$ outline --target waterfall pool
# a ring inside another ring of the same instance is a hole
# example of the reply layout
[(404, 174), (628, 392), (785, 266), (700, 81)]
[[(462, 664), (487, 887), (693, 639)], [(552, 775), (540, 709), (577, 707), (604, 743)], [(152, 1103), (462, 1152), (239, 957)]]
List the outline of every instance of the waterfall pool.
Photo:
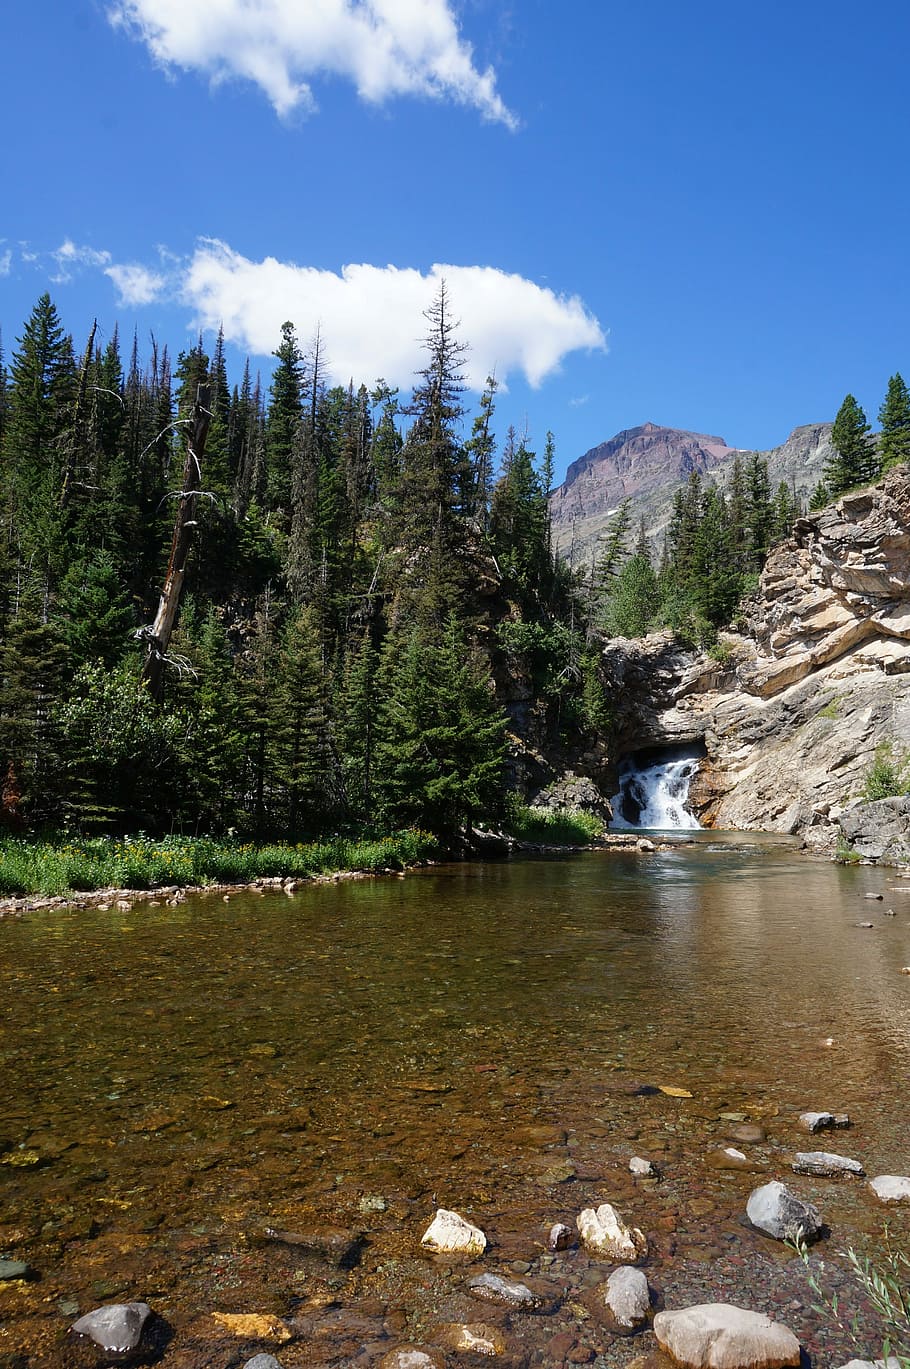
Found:
[[(652, 855), (628, 850), (433, 868), (409, 876), (305, 887), (294, 894), (195, 895), (178, 907), (48, 910), (0, 923), (0, 982), (5, 1019), (0, 1048), (0, 1256), (28, 1261), (34, 1279), (0, 1284), (0, 1365), (48, 1369), (97, 1363), (66, 1342), (74, 1317), (103, 1303), (144, 1299), (159, 1313), (163, 1369), (230, 1369), (269, 1349), (286, 1369), (375, 1365), (396, 1344), (442, 1344), (449, 1323), (493, 1322), (505, 1339), (509, 1369), (576, 1362), (618, 1367), (654, 1344), (648, 1332), (633, 1345), (612, 1337), (591, 1309), (592, 1290), (611, 1270), (579, 1248), (548, 1252), (548, 1229), (606, 1201), (649, 1236), (648, 1277), (667, 1307), (721, 1299), (777, 1315), (796, 1332), (820, 1369), (841, 1365), (854, 1353), (843, 1332), (815, 1311), (802, 1262), (743, 1223), (746, 1198), (754, 1186), (777, 1177), (817, 1204), (832, 1233), (812, 1257), (859, 1323), (866, 1355), (881, 1353), (868, 1306), (852, 1299), (841, 1250), (875, 1248), (887, 1217), (896, 1246), (910, 1245), (909, 1206), (882, 1207), (864, 1181), (796, 1177), (789, 1168), (796, 1150), (830, 1149), (861, 1160), (869, 1175), (910, 1173), (906, 1096), (910, 1060), (910, 885), (892, 872), (804, 860), (788, 840), (707, 833)], [(453, 1208), (488, 1234), (488, 1252), (469, 1267), (423, 1255), (418, 1244), (437, 1207)], [(477, 1300), (467, 1284), (481, 1270), (528, 1282), (545, 1294), (545, 1312), (521, 1313)], [(850, 1113), (850, 1130), (809, 1139), (796, 1124), (804, 1108)], [(628, 1172), (632, 1155), (653, 1159), (663, 1177), (642, 1182)], [(746, 1155), (745, 1168), (716, 1168), (718, 1150), (733, 1144)], [(255, 1314), (260, 1332), (240, 1336), (223, 1317)], [(339, 1230), (354, 1242), (341, 1257)]]

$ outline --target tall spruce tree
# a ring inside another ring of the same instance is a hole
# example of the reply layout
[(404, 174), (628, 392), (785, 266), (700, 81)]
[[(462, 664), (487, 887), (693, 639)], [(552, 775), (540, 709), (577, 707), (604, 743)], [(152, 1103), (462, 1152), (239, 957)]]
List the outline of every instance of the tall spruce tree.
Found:
[(835, 455), (824, 467), (824, 481), (831, 497), (835, 498), (846, 491), (875, 479), (879, 471), (879, 465), (874, 446), (869, 440), (870, 426), (862, 409), (853, 395), (848, 394), (840, 406), (833, 425), (831, 439)]
[(886, 395), (878, 413), (881, 429), (878, 440), (878, 453), (881, 469), (886, 470), (898, 465), (910, 462), (910, 391), (899, 372), (889, 378)]

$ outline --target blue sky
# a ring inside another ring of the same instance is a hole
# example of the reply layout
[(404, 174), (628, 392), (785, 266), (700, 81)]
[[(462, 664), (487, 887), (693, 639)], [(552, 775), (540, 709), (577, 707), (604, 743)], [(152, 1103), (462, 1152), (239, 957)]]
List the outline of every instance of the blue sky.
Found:
[(507, 388), (498, 401), (497, 430), (527, 424), (538, 450), (552, 427), (562, 465), (620, 429), (649, 420), (716, 434), (741, 447), (775, 446), (799, 423), (831, 418), (848, 390), (875, 416), (890, 373), (910, 374), (910, 179), (907, 174), (910, 11), (896, 4), (766, 0), (765, 4), (518, 0), (37, 0), (5, 6), (0, 21), (0, 88), (6, 134), (0, 229), (0, 323), (7, 360), (37, 295), (49, 288), (79, 347), (96, 313), (103, 332), (153, 333), (176, 353), (198, 329), (224, 321), (235, 376), (245, 352), (266, 372), (282, 319), (292, 317), (305, 344), (319, 322), (336, 379), (406, 381), (418, 361), (423, 309), (444, 273), (471, 352), (472, 381), (493, 365)]

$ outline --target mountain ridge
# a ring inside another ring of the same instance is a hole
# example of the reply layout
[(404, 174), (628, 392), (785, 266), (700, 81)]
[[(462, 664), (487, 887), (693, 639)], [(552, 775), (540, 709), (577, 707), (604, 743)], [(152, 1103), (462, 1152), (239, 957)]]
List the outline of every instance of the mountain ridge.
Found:
[(724, 488), (729, 482), (737, 454), (745, 462), (757, 454), (767, 461), (772, 490), (783, 481), (806, 501), (831, 456), (831, 423), (810, 423), (797, 426), (780, 446), (761, 452), (731, 446), (720, 436), (664, 426), (649, 422), (623, 430), (589, 450), (569, 465), (564, 482), (550, 493), (550, 509), (555, 545), (574, 565), (585, 561), (622, 501), (630, 499), (633, 526), (643, 519), (649, 540), (656, 544), (670, 519), (674, 494), (695, 470)]

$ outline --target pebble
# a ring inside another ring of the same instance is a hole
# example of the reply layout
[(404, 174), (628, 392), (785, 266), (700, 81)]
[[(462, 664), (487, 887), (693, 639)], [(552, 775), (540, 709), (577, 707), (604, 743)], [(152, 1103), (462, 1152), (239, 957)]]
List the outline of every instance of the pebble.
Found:
[(552, 1252), (564, 1251), (571, 1245), (573, 1238), (573, 1228), (563, 1223), (555, 1223), (550, 1229), (548, 1236), (547, 1245), (548, 1250)]

